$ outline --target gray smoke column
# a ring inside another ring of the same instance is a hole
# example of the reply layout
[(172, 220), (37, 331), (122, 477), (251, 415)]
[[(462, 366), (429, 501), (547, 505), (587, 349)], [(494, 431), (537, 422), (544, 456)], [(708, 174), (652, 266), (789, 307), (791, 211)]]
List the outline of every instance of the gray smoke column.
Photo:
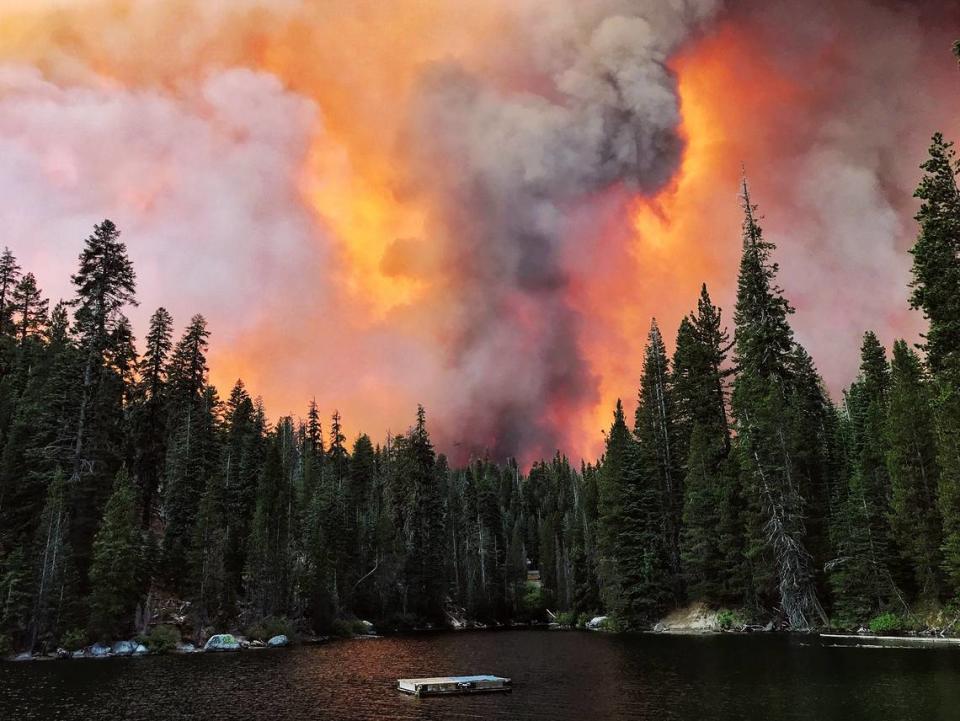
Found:
[(504, 41), (516, 54), (508, 64), (525, 68), (527, 75), (519, 87), (493, 72), (482, 78), (451, 61), (425, 68), (414, 99), (406, 141), (410, 158), (409, 192), (426, 194), (433, 207), (430, 245), (440, 245), (439, 270), (455, 300), (445, 312), (443, 324), (455, 386), (443, 403), (445, 446), (458, 442), (462, 454), (490, 451), (494, 456), (550, 454), (563, 444), (564, 419), (596, 401), (597, 387), (578, 345), (579, 326), (584, 322), (568, 303), (569, 286), (578, 272), (577, 261), (592, 253), (591, 241), (569, 233), (569, 213), (597, 194), (620, 183), (645, 194), (659, 190), (676, 170), (682, 150), (676, 82), (666, 63), (674, 52), (718, 7), (712, 0), (677, 2), (579, 2), (552, 0), (520, 3), (515, 11), (515, 36)]

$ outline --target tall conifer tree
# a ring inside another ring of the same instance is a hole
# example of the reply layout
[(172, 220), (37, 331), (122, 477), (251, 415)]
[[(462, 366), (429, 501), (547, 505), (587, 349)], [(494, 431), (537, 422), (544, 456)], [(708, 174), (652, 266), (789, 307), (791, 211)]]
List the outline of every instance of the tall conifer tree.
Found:
[(770, 259), (775, 246), (764, 239), (744, 179), (742, 195), (744, 213), (742, 254), (735, 317), (735, 359), (738, 372), (732, 396), (732, 407), (737, 426), (738, 448), (747, 485), (745, 492), (753, 509), (753, 522), (748, 524), (749, 552), (755, 571), (755, 580), (763, 584), (765, 575), (775, 568), (778, 601), (790, 627), (801, 629), (825, 619), (816, 591), (812, 556), (806, 546), (805, 501), (801, 493), (801, 479), (797, 477), (793, 449), (797, 432), (795, 399), (796, 383), (796, 350), (788, 315), (794, 311), (776, 284), (778, 265)]

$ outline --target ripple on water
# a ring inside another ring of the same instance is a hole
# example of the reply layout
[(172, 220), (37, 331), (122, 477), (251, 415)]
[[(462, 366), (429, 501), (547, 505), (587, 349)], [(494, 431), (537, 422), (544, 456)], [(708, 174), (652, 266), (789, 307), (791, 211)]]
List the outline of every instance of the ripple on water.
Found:
[[(280, 721), (288, 719), (359, 721), (490, 719), (496, 721), (632, 721), (778, 719), (805, 721), (898, 719), (904, 721), (935, 721), (960, 719), (960, 649), (874, 650), (818, 647), (783, 636), (711, 637), (617, 636), (535, 630), (426, 634), (286, 649), (221, 654), (9, 664), (0, 667), (0, 719), (243, 719), (247, 721)], [(395, 691), (397, 677), (492, 673), (513, 678), (514, 693), (419, 699)]]

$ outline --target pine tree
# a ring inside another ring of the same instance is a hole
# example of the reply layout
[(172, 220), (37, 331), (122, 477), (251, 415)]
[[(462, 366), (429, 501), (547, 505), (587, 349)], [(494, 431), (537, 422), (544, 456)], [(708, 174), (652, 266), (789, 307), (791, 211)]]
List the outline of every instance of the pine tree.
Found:
[(894, 540), (914, 574), (916, 591), (923, 599), (937, 599), (942, 584), (940, 571), (942, 532), (937, 493), (939, 473), (930, 384), (919, 358), (902, 339), (894, 343), (887, 431), (888, 442), (887, 465), (891, 481), (890, 524)]
[(685, 492), (681, 538), (681, 559), (687, 595), (690, 599), (718, 603), (723, 597), (721, 582), (723, 561), (719, 546), (719, 535), (722, 486), (721, 470), (718, 464), (718, 458), (723, 458), (723, 448), (716, 445), (716, 437), (711, 435), (706, 428), (698, 423), (693, 428), (684, 484)]
[(620, 613), (624, 607), (623, 590), (623, 574), (620, 547), (621, 535), (625, 527), (625, 508), (627, 489), (632, 483), (635, 470), (635, 444), (626, 425), (622, 405), (618, 398), (611, 427), (606, 439), (606, 446), (598, 477), (598, 510), (599, 516), (597, 524), (598, 568), (601, 601), (609, 613)]
[(793, 334), (787, 319), (793, 310), (775, 283), (778, 265), (770, 260), (774, 245), (764, 239), (744, 180), (742, 198), (744, 211), (743, 244), (735, 317), (735, 359), (738, 371), (732, 395), (732, 407), (737, 426), (738, 447), (751, 511), (747, 523), (748, 540), (747, 554), (754, 567), (755, 582), (764, 590), (765, 576), (775, 569), (780, 605), (791, 627), (801, 629), (825, 618), (816, 593), (812, 558), (805, 545), (804, 499), (801, 493), (801, 479), (796, 477), (792, 452), (796, 434), (795, 380), (796, 356)]
[(350, 457), (348, 492), (349, 521), (351, 552), (351, 573), (346, 585), (348, 600), (357, 610), (371, 614), (377, 605), (372, 595), (373, 584), (367, 582), (379, 566), (380, 558), (376, 542), (376, 521), (383, 510), (377, 483), (376, 453), (372, 442), (367, 434), (361, 434), (355, 442)]
[(14, 335), (13, 315), (15, 310), (12, 300), (13, 293), (20, 277), (20, 268), (15, 257), (9, 248), (5, 247), (0, 257), (0, 335)]
[(0, 627), (7, 638), (11, 639), (15, 648), (23, 646), (28, 640), (33, 595), (31, 585), (32, 576), (29, 565), (29, 558), (24, 546), (17, 546), (3, 559), (3, 563), (0, 567)]
[(140, 590), (138, 586), (139, 566), (141, 562), (141, 545), (136, 509), (136, 494), (125, 468), (117, 474), (114, 490), (106, 506), (101, 524), (93, 543), (93, 557), (90, 573), (91, 592), (90, 597), (90, 630), (93, 635), (107, 640), (132, 626), (133, 614)]
[(69, 543), (69, 520), (68, 497), (65, 475), (61, 471), (56, 474), (48, 489), (45, 505), (40, 517), (34, 544), (35, 552), (35, 563), (33, 605), (31, 613), (31, 632), (30, 649), (34, 648), (39, 640), (48, 643), (67, 622), (76, 620), (70, 612), (75, 609), (77, 601), (77, 590), (73, 583), (75, 579), (72, 574), (72, 553)]
[(921, 231), (911, 252), (913, 256), (911, 306), (922, 310), (929, 323), (924, 346), (936, 389), (935, 408), (939, 468), (939, 503), (943, 524), (943, 564), (949, 586), (955, 597), (960, 597), (960, 191), (957, 184), (958, 166), (952, 146), (937, 132), (930, 147), (930, 156), (921, 166), (925, 173), (915, 194), (922, 202), (916, 218)]
[(192, 611), (197, 614), (200, 625), (207, 624), (216, 619), (225, 609), (230, 597), (225, 565), (226, 551), (226, 524), (223, 516), (224, 504), (223, 490), (219, 476), (211, 474), (199, 506), (190, 551), (188, 556), (190, 597), (194, 600)]
[(929, 322), (924, 345), (927, 355), (927, 361), (935, 378), (955, 380), (960, 373), (960, 267), (960, 191), (957, 184), (958, 165), (952, 143), (946, 142), (940, 133), (935, 133), (929, 151), (929, 157), (921, 166), (925, 173), (915, 193), (922, 203), (916, 218), (920, 226), (920, 232), (911, 252), (913, 259), (910, 303), (913, 308), (921, 309)]
[(215, 390), (207, 386), (207, 369), (206, 358), (208, 331), (204, 317), (198, 315), (193, 317), (171, 356), (167, 373), (169, 390), (169, 409), (167, 451), (163, 478), (165, 489), (164, 507), (166, 523), (163, 539), (164, 564), (168, 578), (177, 586), (185, 580), (187, 554), (190, 548), (199, 504), (210, 477), (216, 472), (219, 459), (217, 424), (219, 405)]
[[(246, 558), (246, 543), (255, 510), (258, 476), (264, 460), (266, 427), (264, 417), (255, 406), (242, 381), (238, 380), (233, 388), (227, 401), (224, 422), (224, 441), (221, 461), (221, 473), (224, 479), (224, 494), (226, 533), (225, 561), (228, 593), (235, 596), (242, 592), (242, 579)], [(303, 501), (306, 509), (309, 505), (309, 496)]]
[(840, 530), (834, 533), (838, 557), (831, 562), (831, 584), (834, 590), (836, 612), (849, 622), (866, 620), (899, 595), (893, 572), (896, 568), (892, 552), (888, 514), (891, 485), (886, 463), (888, 450), (886, 427), (889, 401), (890, 373), (883, 348), (874, 333), (867, 332), (862, 343), (860, 376), (847, 393), (846, 401), (850, 435), (851, 471), (843, 510), (839, 518)]
[(119, 431), (123, 423), (123, 401), (126, 390), (111, 365), (117, 350), (115, 342), (129, 340), (115, 334), (125, 321), (123, 311), (126, 306), (135, 305), (135, 273), (119, 231), (111, 221), (104, 220), (87, 239), (79, 258), (79, 269), (71, 278), (77, 292), (74, 330), (84, 359), (80, 387), (80, 403), (76, 413), (70, 416), (76, 419), (68, 460), (71, 468), (70, 485), (74, 492), (72, 527), (74, 549), (82, 579), (89, 566), (91, 544), (103, 505), (110, 492), (110, 483), (121, 464), (123, 450)]
[[(725, 384), (730, 372), (726, 367), (726, 355), (730, 348), (729, 337), (722, 325), (720, 309), (714, 306), (705, 285), (701, 289), (697, 312), (681, 322), (673, 365), (673, 391), (677, 410), (679, 434), (687, 436), (688, 452), (685, 465), (683, 514), (681, 536), (681, 563), (688, 593), (691, 598), (718, 603), (726, 599), (725, 586), (734, 576), (738, 576), (742, 563), (735, 545), (739, 532), (737, 528), (737, 505), (729, 495), (735, 490), (729, 487), (737, 476), (728, 477), (730, 440), (725, 400)], [(719, 533), (721, 518), (726, 525), (728, 537)]]
[[(44, 344), (24, 356), (25, 363), (19, 383), (22, 389), (13, 401), (3, 439), (3, 449), (0, 455), (0, 547), (11, 548), (31, 540), (37, 519), (42, 510), (47, 489), (57, 472), (70, 463), (75, 447), (73, 433), (80, 404), (80, 390), (77, 379), (82, 371), (82, 362), (78, 350), (69, 336), (67, 313), (61, 303), (54, 310), (50, 327), (45, 333)], [(13, 382), (13, 376), (7, 376), (1, 383)]]
[(17, 316), (16, 329), (19, 345), (24, 345), (29, 337), (41, 335), (46, 325), (48, 309), (48, 300), (42, 297), (41, 292), (32, 273), (27, 273), (21, 279), (14, 289), (12, 295), (12, 305)]
[(133, 472), (138, 485), (141, 522), (145, 528), (149, 525), (155, 511), (156, 496), (166, 451), (168, 409), (167, 404), (167, 364), (172, 345), (172, 317), (165, 308), (160, 307), (151, 316), (146, 341), (146, 349), (140, 362), (138, 371), (139, 379), (132, 411), (132, 440), (134, 448)]
[(407, 561), (410, 584), (408, 594), (410, 611), (432, 621), (442, 621), (444, 617), (444, 604), (446, 592), (443, 576), (445, 533), (442, 506), (442, 489), (436, 471), (436, 455), (426, 427), (425, 411), (422, 406), (418, 406), (415, 426), (409, 433), (401, 466), (413, 491), (409, 515), (410, 531), (410, 544)]
[(342, 430), (342, 419), (339, 411), (335, 409), (331, 422), (331, 435), (330, 444), (325, 463), (328, 467), (332, 479), (338, 490), (342, 490), (347, 473), (348, 454), (345, 445), (346, 439)]
[(673, 414), (673, 401), (666, 350), (655, 320), (651, 326), (646, 349), (634, 429), (636, 446), (632, 476), (624, 506), (624, 527), (620, 535), (626, 602), (625, 616), (630, 624), (647, 624), (672, 601), (677, 603), (682, 597), (679, 558), (679, 540), (683, 493), (675, 457), (676, 439)]

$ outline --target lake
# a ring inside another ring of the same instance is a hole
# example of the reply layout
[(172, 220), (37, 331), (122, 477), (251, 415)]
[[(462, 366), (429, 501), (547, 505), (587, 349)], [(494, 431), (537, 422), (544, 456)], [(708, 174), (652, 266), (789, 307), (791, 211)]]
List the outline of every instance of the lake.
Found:
[[(960, 649), (870, 649), (821, 647), (815, 638), (773, 635), (733, 636), (618, 636), (599, 633), (517, 630), (425, 634), (347, 641), (287, 649), (121, 659), (36, 662), (0, 665), (0, 719), (247, 719), (253, 721), (280, 721), (286, 719), (333, 719), (351, 721), (496, 719), (505, 721), (546, 720), (758, 720), (927, 721), (960, 719)], [(513, 678), (513, 693), (417, 699), (395, 691), (397, 677), (490, 673)]]

